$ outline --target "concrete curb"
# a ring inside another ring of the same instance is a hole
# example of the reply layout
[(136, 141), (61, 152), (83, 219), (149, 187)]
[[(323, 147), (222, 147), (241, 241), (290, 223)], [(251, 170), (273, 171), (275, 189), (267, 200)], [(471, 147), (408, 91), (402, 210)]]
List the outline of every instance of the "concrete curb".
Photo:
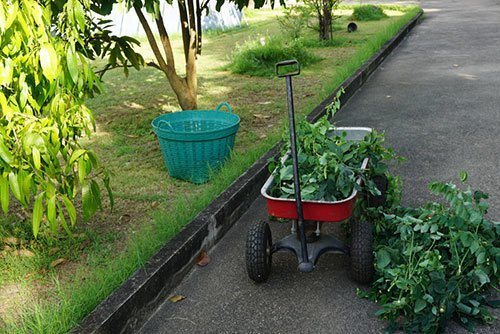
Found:
[[(267, 167), (269, 158), (276, 158), (279, 153), (279, 144), (277, 144), (256, 162), (179, 233), (155, 254), (144, 267), (135, 272), (129, 279), (105, 300), (78, 325), (72, 332), (77, 333), (132, 333), (140, 328), (144, 322), (149, 316), (168, 296), (167, 292), (174, 288), (190, 270), (201, 250), (209, 250), (219, 241), (248, 208), (259, 195), (261, 186), (269, 174)], [(418, 22), (423, 14), (419, 13), (406, 25), (355, 73), (341, 84), (345, 91), (341, 98), (342, 106), (362, 86), (369, 76), (380, 64), (398, 45)], [(337, 93), (337, 89), (307, 116), (308, 120), (315, 121), (323, 115), (326, 107), (333, 99)]]

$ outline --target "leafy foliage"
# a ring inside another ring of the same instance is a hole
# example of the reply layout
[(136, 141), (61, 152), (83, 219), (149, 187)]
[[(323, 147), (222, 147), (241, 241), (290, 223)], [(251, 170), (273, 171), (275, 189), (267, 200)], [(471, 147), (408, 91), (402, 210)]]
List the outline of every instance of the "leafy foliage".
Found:
[[(397, 158), (392, 149), (383, 147), (384, 135), (373, 131), (360, 141), (347, 140), (345, 132), (339, 134), (334, 132), (335, 128), (329, 120), (340, 107), (340, 95), (343, 90), (339, 91), (335, 100), (329, 107), (326, 115), (313, 124), (304, 120), (297, 125), (297, 145), (301, 192), (302, 198), (308, 200), (318, 200), (335, 201), (347, 198), (352, 193), (353, 189), (362, 190), (356, 180), (361, 179), (367, 191), (375, 195), (381, 194), (371, 178), (376, 175), (383, 175), (387, 173), (387, 166), (384, 162)], [(275, 184), (272, 190), (272, 195), (283, 198), (294, 198), (294, 192), (292, 159), (290, 158), (280, 164), (275, 175)], [(361, 168), (362, 163), (365, 158), (370, 159), (370, 168), (365, 170)], [(289, 138), (283, 150), (284, 155), (291, 150)]]
[(297, 39), (301, 37), (303, 32), (305, 28), (307, 28), (312, 15), (310, 11), (307, 7), (298, 5), (292, 5), (283, 9), (284, 16), (277, 18), (281, 28), (282, 28), (286, 35), (293, 39)]
[(382, 8), (379, 6), (368, 4), (364, 5), (362, 5), (354, 7), (353, 13), (352, 15), (352, 19), (358, 21), (370, 21), (379, 20), (387, 17)]
[[(443, 197), (446, 203), (429, 203), (421, 208), (410, 208), (396, 207), (391, 214), (386, 214), (376, 225), (376, 269), (378, 278), (373, 284), (371, 290), (363, 295), (382, 304), (382, 309), (378, 312), (379, 316), (390, 321), (390, 328), (394, 330), (400, 328), (408, 332), (436, 332), (442, 330), (450, 318), (455, 317), (468, 329), (472, 329), (477, 321), (489, 323), (493, 320), (486, 306), (488, 302), (484, 294), (491, 288), (498, 289), (500, 256), (499, 240), (500, 224), (489, 221), (485, 216), (488, 206), (484, 201), (489, 196), (479, 191), (474, 191), (469, 187), (465, 190), (460, 190), (455, 184), (434, 182), (429, 185), (432, 192)], [(466, 173), (461, 173), (462, 182), (466, 179)]]
[[(34, 0), (5, 1), (0, 4), (0, 104), (1, 108), (0, 147), (0, 200), (3, 211), (8, 212), (11, 195), (26, 209), (32, 209), (32, 226), (35, 237), (47, 224), (55, 233), (61, 225), (69, 234), (69, 226), (76, 223), (77, 216), (74, 203), (77, 193), (81, 190), (83, 215), (87, 220), (101, 205), (100, 187), (92, 175), (100, 166), (95, 155), (78, 144), (78, 138), (85, 134), (89, 136), (93, 123), (92, 113), (84, 104), (84, 98), (101, 91), (100, 82), (91, 69), (85, 56), (81, 51), (85, 47), (81, 35), (85, 25), (84, 8), (81, 2), (74, 0), (68, 1), (62, 6), (55, 23), (51, 7), (44, 7)], [(104, 172), (104, 182), (109, 191), (108, 175)]]
[[(100, 14), (110, 14), (113, 5), (112, 1), (100, 1), (76, 0), (71, 1), (74, 10), (67, 10), (66, 1), (58, 0), (50, 1), (51, 9), (51, 22), (58, 23), (54, 28), (52, 32), (61, 38), (65, 40), (65, 29), (77, 23), (78, 29), (73, 30), (74, 36), (82, 42), (75, 45), (77, 51), (84, 55), (89, 59), (93, 60), (97, 58), (107, 58), (108, 62), (104, 68), (97, 72), (102, 76), (106, 71), (116, 68), (123, 68), (125, 75), (128, 76), (129, 68), (132, 67), (138, 69), (145, 64), (143, 57), (134, 51), (134, 46), (139, 45), (139, 41), (128, 36), (116, 36), (111, 34), (112, 21), (94, 16), (93, 12)], [(66, 11), (75, 18), (73, 21), (66, 21), (62, 20), (66, 15)]]
[(307, 25), (319, 32), (319, 40), (330, 40), (333, 36), (333, 26), (334, 20), (338, 18), (338, 16), (335, 16), (333, 12), (340, 4), (342, 0), (302, 0), (303, 6), (299, 7), (305, 16), (311, 18), (315, 19), (315, 23)]
[(232, 55), (232, 60), (229, 67), (234, 73), (243, 74), (247, 74), (257, 76), (274, 76), (275, 64), (280, 61), (291, 59), (295, 59), (299, 61), (302, 67), (306, 66), (319, 61), (320, 59), (305, 48), (299, 40), (293, 40), (287, 43), (282, 37), (262, 37), (257, 40), (253, 39), (248, 41), (242, 45), (238, 46)]

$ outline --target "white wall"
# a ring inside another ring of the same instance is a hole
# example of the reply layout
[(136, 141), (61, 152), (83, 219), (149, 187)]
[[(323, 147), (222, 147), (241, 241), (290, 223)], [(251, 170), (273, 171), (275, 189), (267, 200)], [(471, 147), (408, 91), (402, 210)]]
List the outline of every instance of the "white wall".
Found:
[[(221, 8), (220, 13), (215, 10), (216, 1), (210, 1), (209, 6), (210, 10), (208, 16), (203, 14), (202, 19), (202, 26), (204, 30), (215, 29), (225, 29), (241, 25), (242, 19), (242, 14), (233, 3), (225, 3)], [(134, 11), (132, 10), (128, 12), (123, 4), (118, 4), (114, 6), (112, 13), (105, 18), (112, 19), (114, 25), (111, 29), (114, 35), (144, 36), (144, 32)], [(166, 28), (169, 33), (173, 33), (180, 32), (180, 24), (178, 12), (177, 2), (174, 0), (174, 6), (169, 5), (165, 2), (162, 2), (160, 7)], [(145, 15), (149, 22), (152, 29), (157, 32), (156, 26), (150, 15), (145, 12)]]

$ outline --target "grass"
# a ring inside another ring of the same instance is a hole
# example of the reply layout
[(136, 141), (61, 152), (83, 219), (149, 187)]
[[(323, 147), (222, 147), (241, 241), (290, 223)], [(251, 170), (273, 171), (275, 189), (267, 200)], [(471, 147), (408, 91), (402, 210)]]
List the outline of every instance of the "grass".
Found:
[(375, 5), (367, 4), (366, 5), (362, 5), (358, 6), (353, 9), (352, 19), (358, 21), (370, 21), (379, 20), (387, 17), (387, 16), (384, 12), (383, 8), (380, 7)]
[(241, 74), (246, 74), (256, 76), (271, 76), (275, 75), (275, 63), (285, 60), (292, 59), (298, 60), (302, 67), (306, 67), (311, 64), (316, 63), (322, 59), (310, 51), (298, 40), (285, 41), (282, 36), (272, 36), (270, 37), (263, 37), (259, 40), (253, 39), (248, 40), (244, 43), (236, 48), (231, 57), (231, 63), (226, 67), (234, 73)]
[[(275, 18), (279, 10), (247, 11), (248, 26), (219, 33), (213, 32), (206, 34), (199, 63), (199, 108), (211, 108), (221, 101), (229, 101), (242, 120), (232, 159), (208, 184), (197, 186), (168, 177), (155, 139), (151, 132), (150, 123), (155, 116), (178, 108), (175, 98), (162, 74), (150, 68), (132, 72), (127, 80), (117, 71), (104, 76), (107, 92), (88, 103), (96, 115), (97, 131), (93, 137), (85, 140), (114, 174), (112, 181), (116, 199), (115, 211), (98, 213), (90, 223), (80, 225), (73, 238), (44, 239), (34, 242), (29, 231), (29, 224), (16, 216), (2, 217), (0, 224), (0, 247), (4, 247), (0, 254), (0, 331), (7, 333), (63, 333), (73, 327), (136, 270), (168, 240), (205, 207), (281, 137), (286, 115), (284, 83), (281, 79), (232, 74), (225, 69), (234, 45), (257, 35), (279, 35), (280, 28)], [(377, 22), (361, 22), (357, 33), (349, 34), (344, 31), (335, 32), (336, 39), (346, 41), (333, 46), (312, 45), (309, 50), (322, 60), (304, 69), (294, 82), (296, 110), (302, 116), (306, 114), (370, 57), (420, 9), (414, 8), (404, 12), (392, 11), (390, 17)], [(340, 24), (345, 25), (353, 9), (343, 8)], [(181, 52), (181, 41), (177, 37), (173, 46), (177, 55)], [(147, 58), (152, 58), (149, 49), (144, 42), (142, 49)], [(14, 243), (9, 245), (6, 241), (6, 237), (15, 237)], [(316, 39), (316, 33), (310, 32), (306, 39)], [(53, 266), (54, 260), (65, 259), (64, 263)]]

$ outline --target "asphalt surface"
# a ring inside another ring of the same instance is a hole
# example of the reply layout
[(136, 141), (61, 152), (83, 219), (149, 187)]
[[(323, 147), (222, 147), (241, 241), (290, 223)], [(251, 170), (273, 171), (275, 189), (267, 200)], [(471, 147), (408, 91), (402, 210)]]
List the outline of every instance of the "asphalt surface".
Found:
[[(367, 126), (386, 131), (387, 142), (408, 160), (394, 170), (404, 179), (404, 204), (418, 205), (432, 198), (427, 191), (427, 184), (433, 180), (458, 181), (458, 171), (467, 170), (472, 187), (490, 193), (490, 217), (500, 220), (500, 20), (500, 1), (496, 0), (421, 1), (426, 13), (425, 19), (389, 57), (337, 116), (337, 124), (344, 126)], [(273, 256), (273, 273), (266, 284), (256, 285), (247, 278), (244, 260), (244, 244), (246, 231), (250, 223), (258, 219), (267, 219), (265, 204), (259, 197), (250, 209), (210, 253), (212, 260), (208, 266), (195, 268), (172, 293), (185, 296), (185, 300), (175, 303), (166, 301), (142, 328), (140, 333), (383, 333), (385, 324), (374, 315), (378, 305), (355, 296), (357, 285), (349, 279), (349, 260), (345, 255), (323, 254), (314, 272), (307, 274), (297, 273), (295, 257), (282, 252)], [(273, 239), (288, 234), (288, 224), (272, 223)], [(478, 328), (478, 333), (500, 333), (498, 320), (494, 326)], [(455, 323), (448, 328), (447, 333), (467, 332)], [(342, 235), (339, 225), (329, 225), (333, 232)]]

